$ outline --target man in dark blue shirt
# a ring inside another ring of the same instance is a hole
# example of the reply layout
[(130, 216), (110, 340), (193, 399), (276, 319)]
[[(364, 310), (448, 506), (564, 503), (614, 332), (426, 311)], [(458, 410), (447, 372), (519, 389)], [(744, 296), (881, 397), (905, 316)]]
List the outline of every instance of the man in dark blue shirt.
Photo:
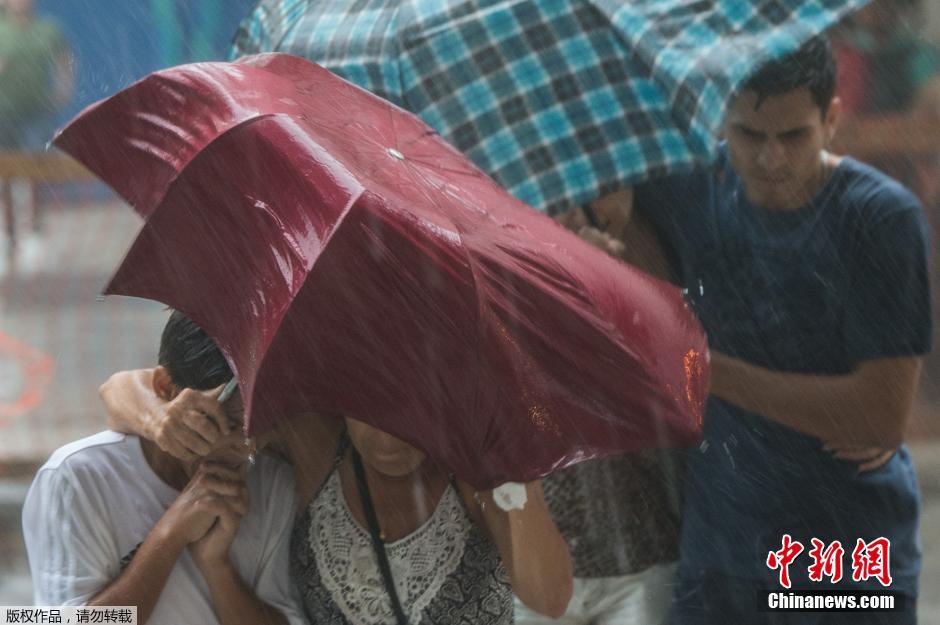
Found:
[[(766, 65), (729, 104), (723, 149), (717, 163), (706, 171), (637, 187), (633, 204), (654, 226), (673, 252), (679, 272), (711, 341), (712, 382), (701, 447), (690, 452), (682, 524), (679, 577), (673, 616), (676, 623), (914, 623), (920, 556), (917, 529), (920, 501), (912, 461), (902, 439), (915, 396), (923, 356), (930, 351), (931, 321), (928, 287), (928, 234), (923, 210), (911, 193), (883, 174), (852, 159), (836, 157), (825, 150), (835, 130), (840, 102), (833, 97), (835, 68), (828, 42), (817, 38), (786, 59)], [(902, 594), (903, 612), (769, 613), (758, 610), (767, 590), (788, 593), (784, 580), (794, 588), (891, 591)], [(784, 534), (804, 548), (786, 553)], [(816, 559), (832, 568), (810, 571)]]

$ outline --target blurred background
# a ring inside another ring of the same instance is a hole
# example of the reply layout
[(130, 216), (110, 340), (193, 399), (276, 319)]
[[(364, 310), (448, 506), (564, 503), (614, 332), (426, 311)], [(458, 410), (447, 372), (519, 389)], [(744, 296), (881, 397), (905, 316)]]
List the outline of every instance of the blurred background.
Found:
[[(251, 9), (255, 0), (69, 0), (0, 0), (7, 13), (0, 18), (0, 365), (0, 605), (30, 604), (31, 588), (20, 530), (20, 507), (34, 472), (57, 446), (103, 429), (105, 418), (95, 390), (113, 371), (153, 365), (165, 314), (161, 305), (137, 300), (97, 297), (140, 227), (139, 219), (82, 169), (44, 149), (54, 130), (84, 107), (156, 69), (190, 61), (226, 58), (237, 24)], [(839, 90), (848, 113), (838, 137), (837, 150), (878, 166), (911, 187), (922, 199), (934, 230), (934, 324), (940, 328), (940, 284), (936, 235), (940, 222), (940, 0), (877, 0), (831, 32), (840, 64)], [(925, 558), (920, 605), (920, 622), (940, 625), (940, 354), (929, 358), (909, 436), (924, 495), (922, 534)], [(2, 90), (12, 72), (21, 72), (16, 83), (33, 85), (10, 95)], [(42, 66), (36, 58), (53, 59)]]

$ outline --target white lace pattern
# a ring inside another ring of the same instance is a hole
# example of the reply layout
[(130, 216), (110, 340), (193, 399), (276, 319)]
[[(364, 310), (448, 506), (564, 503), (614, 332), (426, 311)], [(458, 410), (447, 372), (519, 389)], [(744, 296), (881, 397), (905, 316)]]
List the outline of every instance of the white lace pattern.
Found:
[[(369, 533), (354, 520), (343, 495), (338, 472), (334, 471), (313, 503), (312, 517), (308, 533), (308, 540), (317, 561), (323, 585), (333, 600), (350, 622), (365, 625), (395, 625), (396, 620), (383, 581)], [(410, 623), (420, 623), (422, 613), (439, 591), (443, 583), (457, 568), (462, 558), (471, 523), (463, 509), (459, 496), (452, 485), (448, 485), (431, 517), (415, 531), (401, 540), (385, 545), (397, 593)]]

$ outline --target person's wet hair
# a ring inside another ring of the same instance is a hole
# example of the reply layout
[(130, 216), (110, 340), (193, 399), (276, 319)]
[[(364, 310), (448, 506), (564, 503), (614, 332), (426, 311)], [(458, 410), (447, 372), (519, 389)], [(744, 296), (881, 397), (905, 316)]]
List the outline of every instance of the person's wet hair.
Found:
[(233, 374), (219, 348), (203, 329), (181, 312), (173, 310), (162, 333), (158, 358), (159, 364), (167, 369), (173, 383), (178, 387), (205, 390), (214, 388), (229, 381)]
[(804, 87), (808, 89), (813, 101), (825, 116), (835, 91), (836, 81), (836, 65), (830, 42), (826, 36), (817, 36), (804, 43), (796, 52), (762, 66), (745, 84), (741, 91), (750, 90), (757, 93), (757, 109), (766, 98), (785, 94)]

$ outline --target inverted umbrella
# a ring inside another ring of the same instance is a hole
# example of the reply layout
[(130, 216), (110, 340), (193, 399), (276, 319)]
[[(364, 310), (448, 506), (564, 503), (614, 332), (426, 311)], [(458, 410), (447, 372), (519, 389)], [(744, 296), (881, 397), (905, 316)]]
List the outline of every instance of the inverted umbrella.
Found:
[(262, 0), (238, 31), (233, 55), (281, 51), (304, 57), (418, 115), (516, 197), (549, 214), (579, 206), (632, 183), (688, 169), (713, 157), (726, 99), (764, 62), (796, 50), (803, 41), (821, 32), (868, 0), (363, 0), (357, 1)]
[(707, 381), (705, 337), (678, 290), (619, 263), (510, 196), (414, 116), (304, 60), (286, 55), (264, 55), (236, 63), (193, 64), (158, 72), (81, 113), (54, 141), (113, 187), (147, 220), (105, 292), (158, 299), (188, 314), (216, 340), (229, 359), (244, 393), (248, 433), (259, 433), (284, 416), (310, 409), (357, 418), (412, 443), (479, 488), (539, 477), (556, 468), (593, 456), (697, 440)]

